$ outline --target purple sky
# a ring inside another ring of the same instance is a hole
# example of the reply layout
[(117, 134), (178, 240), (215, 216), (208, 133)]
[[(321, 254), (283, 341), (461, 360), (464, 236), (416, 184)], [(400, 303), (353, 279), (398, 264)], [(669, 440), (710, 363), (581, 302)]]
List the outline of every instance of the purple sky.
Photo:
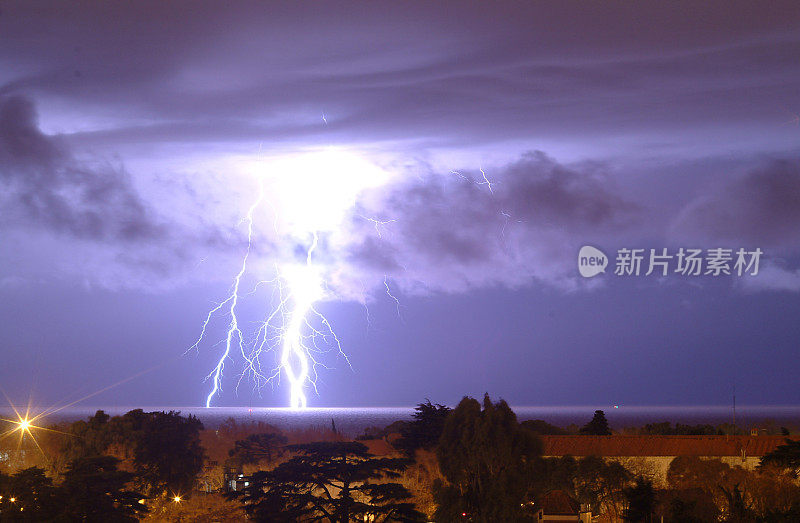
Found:
[[(796, 2), (579, 3), (325, 2), (212, 4), (171, 2), (102, 3), (1, 2), (0, 12), (0, 387), (16, 401), (61, 402), (144, 373), (90, 400), (116, 405), (198, 405), (204, 402), (227, 319), (211, 322), (206, 342), (186, 356), (209, 309), (226, 296), (248, 243), (243, 218), (257, 191), (256, 175), (275, 158), (303, 158), (329, 147), (380, 168), (388, 179), (354, 194), (353, 202), (338, 196), (340, 171), (321, 168), (308, 183), (281, 169), (267, 189), (274, 215), (266, 207), (257, 213), (250, 268), (243, 280), (248, 292), (275, 267), (304, 257), (308, 238), (296, 232), (297, 220), (331, 204), (344, 213), (321, 233), (317, 259), (330, 287), (320, 309), (331, 321), (353, 368), (333, 352), (326, 355), (311, 406), (410, 405), (426, 398), (446, 404), (487, 391), (517, 405), (728, 404), (734, 382), (741, 403), (799, 404), (800, 264), (800, 8)], [(610, 271), (587, 281), (577, 273), (577, 252), (585, 244), (601, 248), (613, 258), (618, 248), (761, 248), (760, 274), (748, 277), (619, 277)], [(285, 383), (254, 393), (247, 379), (235, 390), (242, 361), (229, 360), (218, 405), (286, 405)], [(248, 326), (265, 312), (269, 288), (242, 301), (241, 314)]]

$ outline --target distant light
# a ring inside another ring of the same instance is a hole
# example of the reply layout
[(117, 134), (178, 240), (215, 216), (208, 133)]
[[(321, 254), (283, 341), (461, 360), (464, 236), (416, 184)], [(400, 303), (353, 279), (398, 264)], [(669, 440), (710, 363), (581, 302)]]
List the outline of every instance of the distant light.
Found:
[(31, 427), (31, 422), (26, 418), (21, 418), (18, 423), (18, 428), (23, 431), (29, 431)]
[(613, 407), (614, 409), (618, 409), (619, 407), (619, 405), (614, 405)]
[(16, 499), (15, 497), (11, 497), (10, 499), (9, 497), (9, 501), (12, 503), (13, 503), (17, 500)]
[(180, 503), (181, 501), (181, 497), (179, 496), (175, 496), (174, 495), (173, 500), (176, 503)]

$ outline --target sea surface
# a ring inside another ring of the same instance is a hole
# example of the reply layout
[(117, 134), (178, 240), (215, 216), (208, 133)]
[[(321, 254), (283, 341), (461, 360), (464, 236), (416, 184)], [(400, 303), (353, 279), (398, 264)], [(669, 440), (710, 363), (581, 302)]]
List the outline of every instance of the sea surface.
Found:
[[(86, 419), (100, 409), (111, 415), (123, 414), (135, 408), (141, 408), (146, 411), (179, 411), (184, 415), (194, 415), (202, 421), (206, 428), (215, 428), (230, 417), (241, 423), (262, 421), (285, 430), (301, 430), (309, 428), (330, 428), (333, 423), (338, 431), (349, 436), (356, 436), (369, 427), (382, 428), (398, 420), (411, 420), (414, 411), (414, 407), (320, 408), (297, 410), (283, 408), (215, 407), (207, 408), (194, 406), (188, 407), (161, 406), (128, 407), (110, 406), (74, 406), (45, 415), (36, 424), (43, 425)], [(558, 426), (564, 427), (571, 424), (583, 425), (590, 420), (595, 410), (603, 410), (612, 428), (618, 430), (628, 427), (641, 426), (647, 423), (667, 421), (674, 423), (696, 424), (705, 423), (715, 425), (734, 422), (734, 413), (731, 406), (621, 406), (512, 406), (519, 420), (541, 419)], [(785, 426), (794, 430), (800, 430), (800, 406), (745, 406), (736, 406), (735, 418), (737, 426), (742, 428), (765, 427), (769, 425), (776, 427)], [(0, 406), (0, 418), (15, 419), (14, 411), (8, 406)], [(31, 414), (36, 415), (43, 410), (31, 409)]]

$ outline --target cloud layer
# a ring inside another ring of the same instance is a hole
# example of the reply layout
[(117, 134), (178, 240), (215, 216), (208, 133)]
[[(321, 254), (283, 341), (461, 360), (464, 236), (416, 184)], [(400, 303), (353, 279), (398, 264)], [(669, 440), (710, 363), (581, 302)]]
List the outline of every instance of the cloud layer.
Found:
[[(462, 6), (458, 17), (443, 3), (406, 8), (395, 3), (331, 4), (238, 3), (222, 10), (217, 3), (138, 3), (75, 9), (19, 3), (4, 5), (0, 26), (6, 44), (0, 50), (0, 182), (4, 190), (1, 226), (10, 232), (32, 228), (113, 252), (110, 263), (137, 268), (132, 284), (148, 269), (166, 282), (205, 260), (201, 278), (226, 277), (243, 247), (243, 231), (235, 222), (248, 208), (240, 178), (216, 173), (217, 186), (199, 191), (202, 176), (218, 158), (291, 152), (329, 144), (390, 156), (399, 175), (390, 186), (364, 195), (345, 230), (328, 241), (327, 262), (342, 296), (359, 296), (382, 287), (384, 275), (408, 292), (457, 291), (492, 285), (523, 286), (536, 281), (576, 289), (574, 256), (583, 243), (616, 246), (626, 242), (742, 242), (769, 247), (793, 269), (798, 218), (797, 128), (786, 124), (796, 110), (800, 63), (800, 12), (789, 2), (757, 10), (739, 3), (691, 5), (663, 4), (584, 6), (562, 5)], [(652, 166), (676, 168), (702, 160), (704, 172), (685, 173), (680, 190), (645, 191)], [(266, 231), (257, 251), (264, 260), (298, 248)], [(752, 172), (706, 172), (722, 160), (744, 164), (771, 157)], [(156, 176), (169, 180), (171, 194), (162, 185), (145, 182)], [(669, 214), (660, 212), (663, 199), (672, 202)]]
[(165, 233), (147, 210), (147, 205), (136, 191), (127, 172), (106, 162), (94, 166), (76, 162), (63, 144), (41, 132), (37, 124), (35, 109), (31, 101), (21, 96), (0, 98), (0, 183), (3, 187), (5, 211), (2, 218), (5, 226), (42, 227), (79, 238), (97, 241), (156, 241)]
[[(542, 152), (533, 152), (488, 173), (474, 172), (426, 173), (418, 178), (410, 176), (365, 198), (365, 204), (354, 218), (354, 225), (360, 225), (347, 254), (348, 260), (360, 273), (373, 273), (370, 280), (387, 273), (407, 291), (458, 291), (488, 285), (521, 286), (537, 280), (571, 288), (576, 286), (574, 260), (581, 243), (602, 241), (630, 230), (641, 211), (638, 205), (619, 196), (613, 182), (596, 169), (584, 166), (570, 167), (560, 164)], [(363, 220), (363, 216), (374, 216), (378, 223)]]

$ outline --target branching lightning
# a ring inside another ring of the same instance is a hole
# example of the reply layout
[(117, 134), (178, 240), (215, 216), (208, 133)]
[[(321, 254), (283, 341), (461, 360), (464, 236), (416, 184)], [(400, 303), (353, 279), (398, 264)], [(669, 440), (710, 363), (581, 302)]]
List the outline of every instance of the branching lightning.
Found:
[(358, 215), (363, 219), (372, 223), (373, 223), (376, 233), (379, 239), (382, 239), (382, 233), (380, 227), (396, 222), (396, 219), (386, 220), (385, 221), (372, 218), (361, 215)]
[[(204, 402), (208, 408), (217, 400), (226, 382), (224, 375), (233, 361), (242, 362), (235, 385), (237, 390), (247, 380), (258, 392), (267, 385), (281, 384), (287, 388), (290, 408), (301, 409), (308, 406), (307, 389), (317, 390), (319, 367), (325, 368), (323, 353), (335, 351), (349, 366), (349, 361), (331, 324), (318, 307), (318, 303), (336, 296), (336, 286), (328, 287), (328, 281), (336, 281), (342, 268), (337, 262), (337, 256), (347, 243), (347, 220), (357, 216), (370, 223), (379, 239), (389, 232), (394, 219), (379, 219), (355, 214), (362, 191), (382, 186), (390, 180), (391, 174), (356, 153), (335, 148), (311, 150), (252, 161), (237, 159), (247, 171), (260, 173), (258, 194), (239, 223), (246, 226), (247, 244), (227, 295), (207, 312), (198, 337), (189, 348), (199, 351), (220, 319), (224, 318), (225, 335), (218, 344), (220, 353), (206, 379), (211, 385)], [(259, 277), (264, 268), (257, 258), (256, 244), (261, 230), (259, 226), (270, 210), (276, 241), (276, 261), (271, 279)], [(253, 329), (251, 303), (263, 293), (262, 288), (269, 288), (267, 311), (257, 319)], [(387, 296), (394, 301), (399, 317), (401, 306), (386, 276), (383, 281)], [(482, 181), (472, 181), (493, 191), (492, 183), (481, 169)], [(328, 124), (327, 116), (322, 114), (323, 121)], [(466, 179), (462, 173), (452, 172)]]
[(403, 322), (400, 309), (401, 305), (399, 300), (396, 296), (392, 294), (388, 282), (388, 277), (384, 275), (384, 281), (383, 281), (387, 296), (395, 302), (398, 317)]
[(489, 188), (488, 189), (491, 194), (494, 194), (494, 191), (492, 185), (493, 182), (490, 182), (485, 172), (482, 168), (478, 168), (482, 174), (483, 182), (479, 182), (476, 184), (481, 185), (485, 185)]
[(192, 347), (196, 349), (202, 340), (212, 315), (226, 305), (229, 305), (230, 322), (226, 337), (225, 349), (214, 370), (207, 376), (212, 379), (213, 387), (206, 400), (206, 407), (210, 407), (211, 401), (220, 389), (220, 381), (225, 362), (231, 351), (231, 347), (235, 336), (241, 353), (252, 366), (251, 362), (245, 353), (243, 335), (239, 325), (236, 309), (239, 299), (239, 292), (241, 280), (247, 269), (247, 263), (252, 246), (253, 226), (253, 213), (263, 199), (263, 184), (259, 184), (259, 194), (257, 199), (249, 208), (245, 219), (247, 223), (248, 235), (247, 249), (243, 257), (241, 267), (235, 278), (230, 295), (221, 303), (209, 312), (203, 325), (200, 336)]
[[(306, 252), (305, 263), (275, 265), (275, 279), (259, 281), (251, 292), (243, 295), (241, 289), (242, 281), (248, 270), (248, 261), (253, 247), (254, 225), (254, 213), (264, 200), (264, 185), (260, 182), (258, 196), (242, 221), (247, 224), (247, 245), (240, 268), (233, 281), (229, 295), (207, 313), (199, 337), (188, 350), (198, 349), (214, 316), (222, 311), (229, 319), (223, 351), (214, 368), (205, 378), (211, 380), (212, 387), (206, 399), (206, 407), (210, 407), (214, 398), (222, 389), (222, 380), (226, 362), (235, 350), (244, 358), (245, 367), (237, 383), (237, 389), (245, 377), (251, 378), (257, 389), (286, 377), (290, 390), (289, 407), (297, 409), (307, 408), (306, 387), (311, 386), (316, 392), (317, 366), (324, 366), (316, 356), (334, 347), (349, 365), (349, 361), (342, 350), (341, 343), (327, 319), (314, 305), (325, 296), (325, 287), (321, 271), (313, 264), (313, 255), (318, 246), (319, 238), (316, 232), (311, 233), (311, 242)], [(242, 330), (237, 308), (242, 297), (255, 293), (263, 284), (273, 284), (277, 294), (276, 305), (260, 323), (252, 343), (248, 343)], [(277, 351), (277, 365), (270, 370), (265, 370), (261, 358), (268, 351)]]

